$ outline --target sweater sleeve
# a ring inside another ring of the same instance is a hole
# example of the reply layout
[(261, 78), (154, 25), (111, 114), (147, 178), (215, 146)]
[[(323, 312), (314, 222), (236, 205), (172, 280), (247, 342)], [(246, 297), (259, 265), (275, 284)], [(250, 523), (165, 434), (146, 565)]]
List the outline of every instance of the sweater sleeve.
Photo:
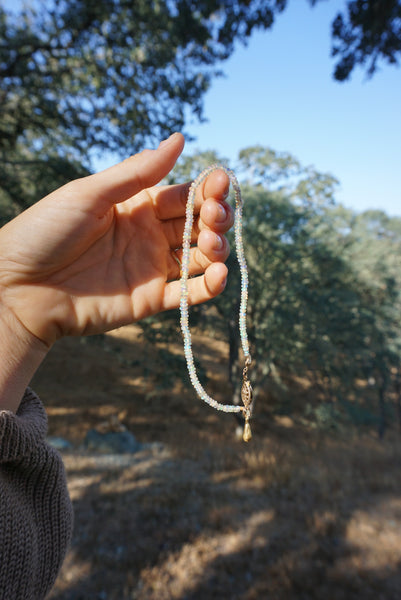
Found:
[(47, 431), (47, 417), (42, 403), (32, 390), (27, 389), (17, 413), (6, 411), (0, 411), (0, 599), (31, 600), (39, 600), (45, 597), (52, 587), (62, 563), (70, 540), (72, 528), (72, 508), (67, 489), (65, 472), (61, 457), (55, 449), (48, 445), (45, 438)]

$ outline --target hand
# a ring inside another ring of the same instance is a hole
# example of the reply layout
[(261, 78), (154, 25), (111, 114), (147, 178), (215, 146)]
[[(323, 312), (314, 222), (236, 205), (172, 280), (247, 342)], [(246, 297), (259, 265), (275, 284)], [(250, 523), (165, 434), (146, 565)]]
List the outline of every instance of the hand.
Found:
[[(180, 134), (175, 134), (154, 150), (147, 150), (105, 171), (70, 183), (51, 194), (20, 215), (0, 230), (0, 303), (2, 311), (8, 311), (22, 326), (24, 330), (50, 347), (55, 340), (66, 335), (81, 335), (102, 332), (178, 306), (180, 293), (179, 267), (173, 251), (181, 246), (188, 184), (153, 187), (171, 170), (183, 149), (184, 141)], [(198, 190), (195, 211), (199, 216), (192, 241), (198, 245), (191, 250), (190, 274), (199, 276), (189, 280), (189, 301), (193, 304), (205, 301), (215, 296), (224, 289), (227, 270), (223, 263), (230, 252), (224, 234), (233, 223), (232, 210), (224, 201), (229, 185), (228, 177), (222, 170), (212, 173)]]

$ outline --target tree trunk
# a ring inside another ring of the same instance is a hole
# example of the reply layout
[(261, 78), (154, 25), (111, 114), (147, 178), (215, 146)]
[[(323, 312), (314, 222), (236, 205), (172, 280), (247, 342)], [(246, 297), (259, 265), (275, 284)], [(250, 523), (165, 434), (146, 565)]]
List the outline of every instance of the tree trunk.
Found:
[(386, 384), (386, 380), (383, 376), (382, 382), (379, 388), (379, 423), (378, 428), (379, 440), (383, 440), (385, 432), (387, 427), (386, 418), (386, 408), (385, 404)]
[(396, 402), (398, 421), (398, 427), (401, 434), (401, 371), (400, 366), (397, 371), (394, 388), (395, 387), (396, 398)]

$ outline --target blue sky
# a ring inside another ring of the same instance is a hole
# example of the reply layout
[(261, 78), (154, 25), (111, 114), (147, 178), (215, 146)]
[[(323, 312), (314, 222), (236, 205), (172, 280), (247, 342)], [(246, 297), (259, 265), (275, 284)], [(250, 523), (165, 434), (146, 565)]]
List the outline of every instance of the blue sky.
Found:
[(247, 47), (238, 46), (234, 54), (223, 66), (225, 78), (215, 80), (205, 98), (204, 116), (208, 119), (208, 123), (190, 125), (187, 130), (198, 139), (187, 146), (186, 151), (214, 149), (222, 156), (234, 161), (240, 149), (257, 144), (292, 153), (304, 165), (314, 165), (319, 171), (332, 173), (341, 182), (335, 199), (348, 207), (358, 211), (373, 208), (381, 208), (391, 215), (401, 215), (401, 69), (383, 64), (371, 80), (359, 69), (353, 73), (350, 81), (343, 83), (335, 82), (332, 77), (334, 62), (330, 56), (331, 43), (330, 36), (332, 18), (345, 5), (345, 0), (331, 0), (320, 3), (312, 9), (306, 0), (292, 0), (285, 12), (278, 16), (273, 29), (253, 35)]

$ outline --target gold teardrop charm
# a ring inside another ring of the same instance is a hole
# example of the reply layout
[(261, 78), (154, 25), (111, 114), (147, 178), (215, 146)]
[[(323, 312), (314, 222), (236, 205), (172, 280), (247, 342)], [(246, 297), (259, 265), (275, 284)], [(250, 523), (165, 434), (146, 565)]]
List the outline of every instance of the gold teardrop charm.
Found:
[(250, 425), (248, 420), (246, 420), (244, 428), (243, 437), (243, 441), (248, 442), (252, 439), (252, 434)]

